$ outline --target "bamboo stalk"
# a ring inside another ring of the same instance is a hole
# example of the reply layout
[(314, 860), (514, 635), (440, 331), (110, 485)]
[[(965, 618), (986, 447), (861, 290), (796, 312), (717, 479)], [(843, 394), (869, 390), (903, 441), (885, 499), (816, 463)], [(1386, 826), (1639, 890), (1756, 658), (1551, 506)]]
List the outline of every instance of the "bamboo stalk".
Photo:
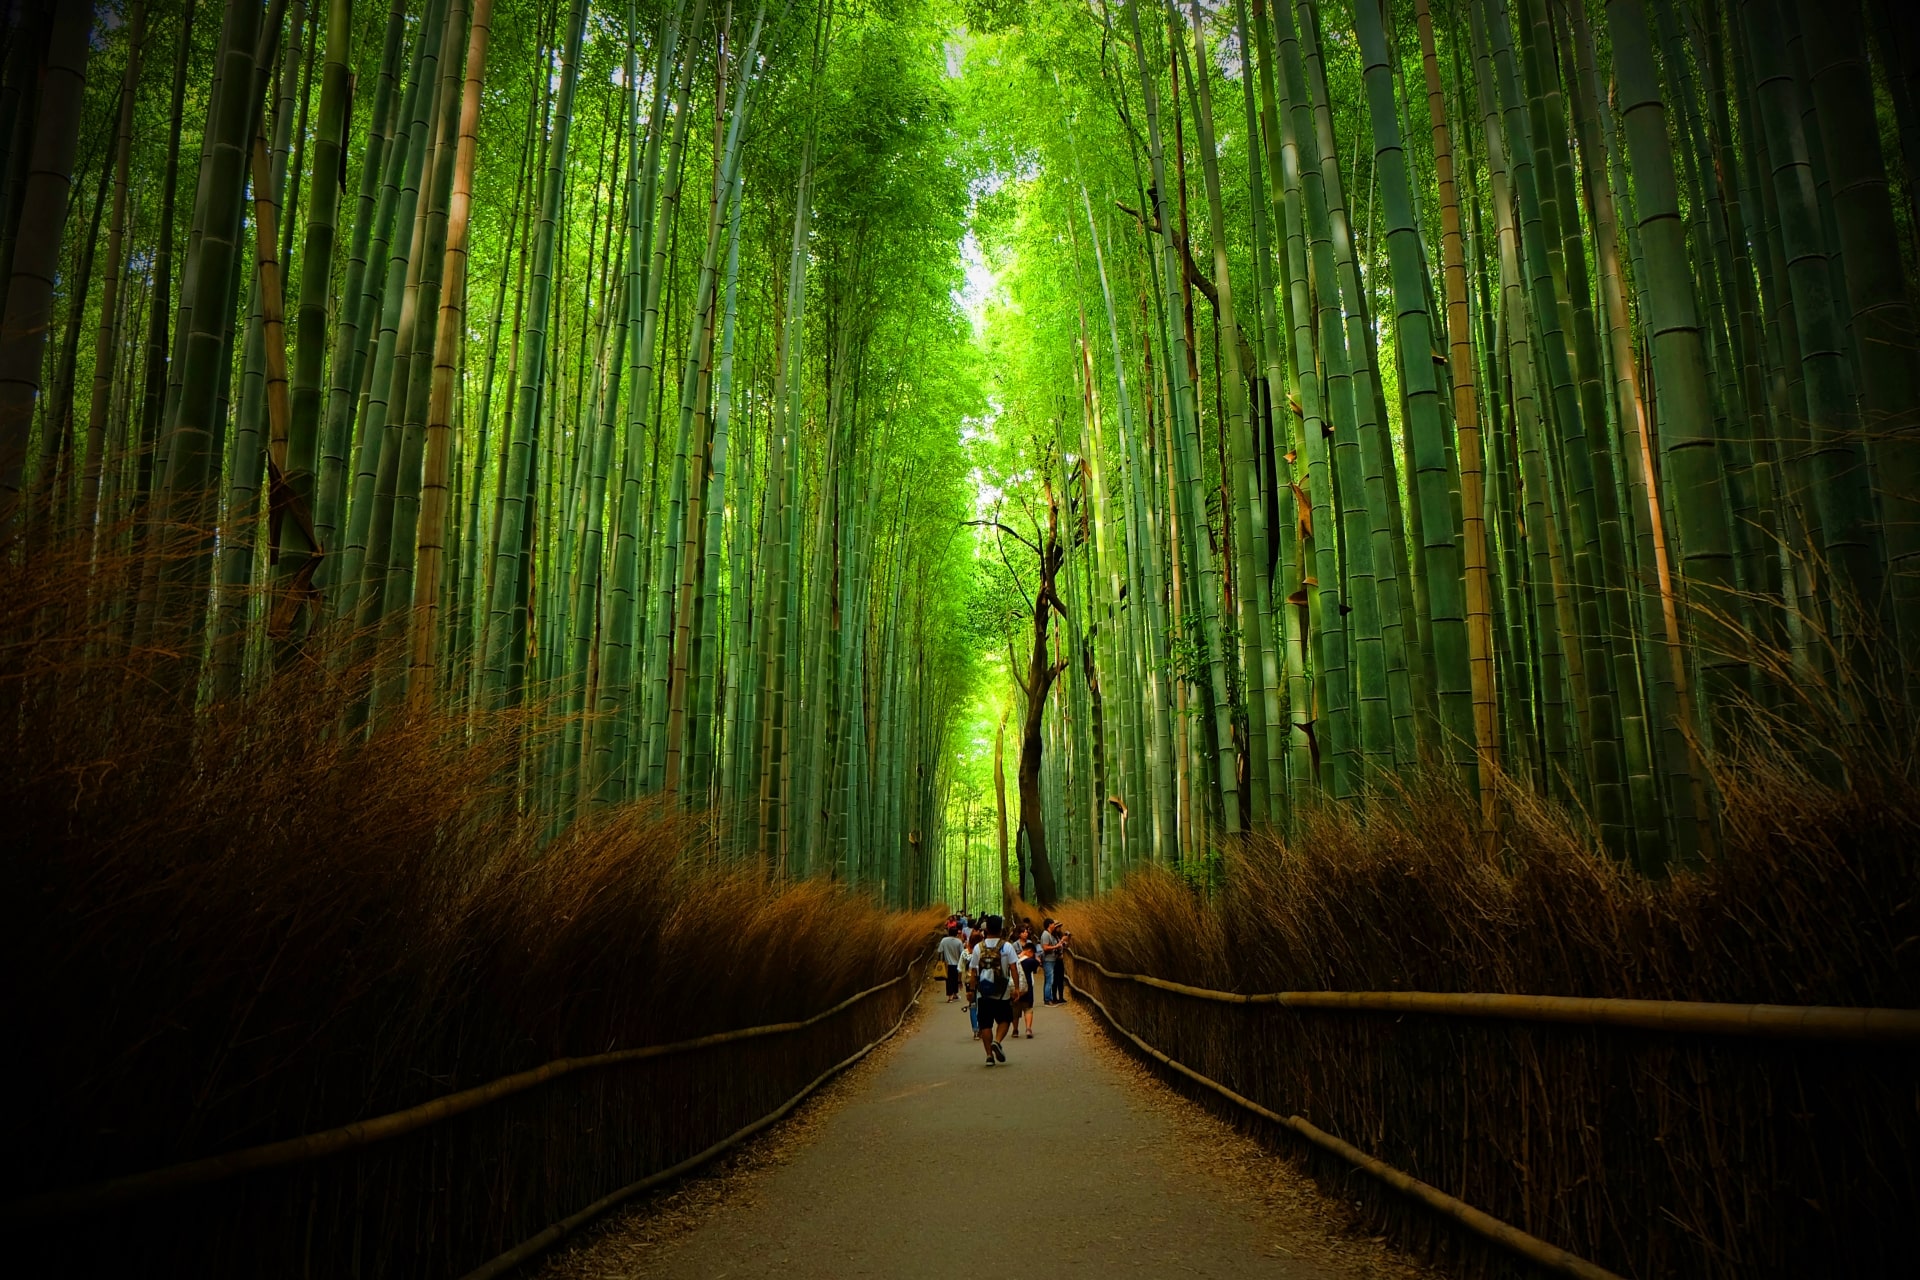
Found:
[(457, 383), (456, 347), (465, 313), (472, 186), (479, 131), (479, 117), (491, 23), (491, 0), (476, 0), (472, 12), (448, 215), (440, 322), (436, 331), (426, 428), (415, 578), (412, 587), (409, 700), (416, 709), (423, 708), (432, 694), (436, 630), (446, 549), (446, 522), (450, 493), (453, 404)]

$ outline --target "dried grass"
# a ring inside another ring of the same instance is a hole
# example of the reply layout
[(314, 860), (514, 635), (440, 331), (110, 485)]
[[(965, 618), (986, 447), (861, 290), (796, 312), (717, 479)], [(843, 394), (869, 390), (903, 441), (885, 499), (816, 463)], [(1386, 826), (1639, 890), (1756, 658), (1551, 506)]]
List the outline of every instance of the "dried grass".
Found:
[[(1649, 881), (1606, 856), (1577, 817), (1509, 788), (1500, 849), (1483, 853), (1473, 803), (1429, 782), (1359, 817), (1329, 809), (1312, 814), (1295, 840), (1254, 839), (1231, 851), (1222, 883), (1208, 895), (1165, 871), (1137, 874), (1112, 896), (1074, 905), (1073, 920), (1087, 951), (1111, 967), (1223, 990), (1434, 990), (1830, 1005), (1920, 1006), (1920, 803), (1911, 742), (1805, 760), (1777, 734), (1781, 722), (1759, 718), (1714, 766), (1726, 813), (1720, 851), (1700, 869)], [(1920, 1055), (1912, 1047), (1750, 1041), (1585, 1028), (1216, 1005), (1101, 976), (1083, 965), (1075, 974), (1134, 1031), (1199, 1071), (1283, 1114), (1299, 1114), (1417, 1177), (1624, 1275), (1720, 1277), (1911, 1274), (1913, 1208), (1920, 1203)], [(1406, 1241), (1473, 1271), (1504, 1274), (1516, 1265), (1452, 1231), (1339, 1161), (1308, 1154), (1316, 1174)], [(1799, 730), (1830, 749), (1844, 734)]]
[[(178, 693), (179, 649), (129, 650), (126, 621), (98, 601), (127, 598), (74, 557), (51, 555), (0, 565), (0, 705), (10, 709), (0, 747), (0, 897), (6, 912), (0, 961), (11, 1024), (4, 1081), (21, 1104), (6, 1112), (2, 1201), (382, 1115), (550, 1060), (804, 1017), (903, 971), (933, 935), (932, 914), (893, 914), (829, 883), (771, 884), (752, 869), (704, 865), (705, 820), (648, 804), (622, 808), (542, 842), (544, 819), (519, 812), (511, 782), (529, 717), (394, 719), (369, 736), (339, 732), (338, 710), (365, 691), (368, 672), (316, 651), (240, 697), (212, 702)], [(361, 1151), (89, 1216), (31, 1241), (35, 1273), (457, 1275), (602, 1194), (685, 1157), (778, 1105), (826, 1067), (891, 1026), (910, 993), (903, 983), (805, 1032), (589, 1073)]]

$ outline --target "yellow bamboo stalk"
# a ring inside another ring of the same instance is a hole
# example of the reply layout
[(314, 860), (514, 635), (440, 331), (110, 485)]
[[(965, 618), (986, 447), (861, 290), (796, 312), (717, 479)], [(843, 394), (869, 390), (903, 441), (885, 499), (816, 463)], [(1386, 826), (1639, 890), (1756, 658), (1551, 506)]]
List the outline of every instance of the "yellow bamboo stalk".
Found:
[(277, 252), (279, 235), (278, 214), (264, 133), (255, 133), (251, 156), (251, 174), (254, 200), (257, 259), (262, 298), (262, 311), (266, 353), (266, 385), (269, 422), (269, 459), (276, 477), (284, 472), (290, 420), (290, 408), (284, 330), (284, 298)]
[(141, 1173), (113, 1178), (82, 1187), (28, 1197), (0, 1206), (0, 1222), (22, 1222), (106, 1207), (218, 1181), (244, 1173), (301, 1163), (403, 1135), (571, 1074), (805, 1029), (911, 976), (911, 964), (901, 976), (866, 989), (807, 1019), (720, 1032), (685, 1041), (573, 1058), (563, 1058), (397, 1112), (315, 1133)]
[(1292, 1009), (1469, 1017), (1529, 1022), (1628, 1027), (1658, 1031), (1790, 1039), (1905, 1043), (1920, 1041), (1920, 1010), (1864, 1007), (1809, 1006), (1476, 993), (1298, 991), (1252, 994), (1217, 991), (1149, 976), (1111, 971), (1083, 952), (1075, 956), (1109, 978), (1142, 984), (1193, 998), (1228, 1004), (1271, 1004)]
[(1477, 1234), (1549, 1270), (1583, 1280), (1624, 1280), (1618, 1275), (1493, 1216), (1366, 1153), (1297, 1115), (1283, 1116), (1166, 1055), (1122, 1025), (1099, 999), (1075, 982), (1075, 990), (1094, 1005), (1113, 1028), (1157, 1061), (1250, 1111), (1293, 1132), (1317, 1146), (1344, 1159), (1389, 1186), (1412, 1197)]
[(465, 292), (469, 252), (469, 229), (481, 96), (490, 26), (491, 0), (473, 0), (452, 191), (449, 204), (443, 275), (444, 289), (436, 335), (419, 512), (410, 641), (408, 704), (415, 711), (424, 709), (434, 690), (435, 644), (445, 558), (446, 516), (450, 499), (453, 403), (460, 332), (464, 330)]
[(269, 424), (267, 459), (269, 488), (269, 560), (277, 562), (281, 521), (291, 515), (314, 551), (309, 568), (273, 606), (268, 617), (268, 634), (277, 637), (287, 634), (300, 603), (310, 594), (311, 569), (318, 567), (321, 550), (307, 510), (285, 479), (290, 425), (289, 379), (284, 326), (284, 290), (278, 258), (279, 224), (265, 134), (256, 131), (251, 150), (250, 167), (254, 201), (256, 247), (266, 365), (266, 394)]
[(1442, 223), (1443, 280), (1449, 348), (1448, 371), (1451, 383), (1461, 484), (1462, 535), (1471, 690), (1484, 847), (1490, 852), (1497, 841), (1498, 712), (1492, 629), (1492, 598), (1487, 555), (1482, 447), (1460, 212), (1445, 101), (1427, 0), (1415, 0), (1415, 11), (1423, 58)]
[[(1705, 762), (1699, 755), (1700, 743), (1693, 717), (1687, 654), (1680, 627), (1677, 598), (1660, 495), (1661, 477), (1654, 458), (1655, 444), (1632, 337), (1632, 319), (1626, 294), (1613, 192), (1605, 181), (1591, 183), (1595, 254), (1610, 339), (1610, 355), (1620, 415), (1630, 419), (1627, 460), (1642, 480), (1661, 612), (1662, 637), (1674, 687), (1674, 708), (1689, 754), (1690, 770), (1688, 780), (1698, 853), (1710, 853), (1714, 844), (1714, 831), (1704, 784)], [(1569, 9), (1569, 20), (1574, 23), (1580, 82), (1586, 82), (1591, 44), (1583, 11), (1575, 5)]]

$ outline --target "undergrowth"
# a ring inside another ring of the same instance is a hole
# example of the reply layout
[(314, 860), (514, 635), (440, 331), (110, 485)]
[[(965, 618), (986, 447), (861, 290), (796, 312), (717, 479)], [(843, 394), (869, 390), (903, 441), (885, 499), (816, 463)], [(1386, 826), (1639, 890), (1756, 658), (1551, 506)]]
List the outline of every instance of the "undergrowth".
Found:
[(316, 644), (246, 692), (220, 701), (180, 689), (178, 647), (130, 648), (128, 618), (100, 602), (133, 598), (132, 573), (87, 567), (84, 555), (51, 553), (0, 564), (0, 813), (0, 967), (10, 1019), (5, 1085), (26, 1104), (6, 1111), (4, 1200), (317, 1130), (387, 1112), (549, 1061), (805, 1017), (900, 973), (932, 937), (932, 915), (890, 913), (825, 882), (774, 884), (752, 867), (717, 864), (706, 819), (657, 805), (632, 805), (574, 823), (548, 842), (544, 816), (522, 811), (512, 780), (532, 717), (381, 716), (370, 734), (342, 731), (340, 709), (364, 694), (372, 667), (344, 660), (352, 646)]
[[(1793, 711), (1753, 712), (1710, 763), (1722, 810), (1716, 849), (1696, 867), (1649, 879), (1607, 853), (1581, 815), (1509, 782), (1501, 788), (1498, 844), (1483, 841), (1479, 806), (1455, 786), (1428, 776), (1361, 812), (1328, 806), (1305, 814), (1292, 838), (1252, 836), (1223, 851), (1220, 873), (1198, 878), (1159, 868), (1136, 873), (1110, 895), (1074, 905), (1085, 952), (1109, 967), (1226, 991), (1424, 990), (1812, 1005), (1920, 1007), (1920, 790), (1912, 725), (1837, 723), (1809, 701)], [(1742, 1039), (1436, 1017), (1314, 1012), (1217, 1005), (1099, 976), (1084, 966), (1079, 977), (1134, 1031), (1188, 1065), (1284, 1114), (1297, 1114), (1480, 1208), (1625, 1275), (1725, 1276), (1900, 1273), (1912, 1261), (1906, 1222), (1920, 1190), (1920, 1063), (1911, 1046)], [(1308, 1152), (1315, 1174), (1364, 1208), (1369, 1229), (1392, 1228), (1471, 1272), (1507, 1273), (1512, 1260), (1442, 1225), (1339, 1160)]]

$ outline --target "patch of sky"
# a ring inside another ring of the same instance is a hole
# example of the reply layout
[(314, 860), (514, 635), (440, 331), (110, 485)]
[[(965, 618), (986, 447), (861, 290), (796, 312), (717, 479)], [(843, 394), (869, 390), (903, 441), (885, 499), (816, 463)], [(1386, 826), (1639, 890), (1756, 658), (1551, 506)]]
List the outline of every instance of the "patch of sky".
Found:
[(969, 415), (962, 418), (960, 437), (963, 444), (971, 443), (992, 438), (996, 421), (1001, 410), (998, 400), (990, 397), (988, 403), (988, 412), (982, 415)]
[[(975, 493), (973, 520), (993, 519), (1004, 499), (1004, 489), (992, 482), (983, 469), (975, 467), (971, 472), (969, 478)], [(976, 546), (976, 554), (982, 553), (983, 542)]]
[(960, 252), (963, 269), (963, 284), (953, 294), (954, 302), (968, 317), (976, 339), (983, 333), (986, 322), (986, 311), (998, 283), (997, 275), (987, 261), (979, 241), (970, 227), (961, 238)]
[(1219, 40), (1213, 48), (1213, 61), (1217, 71), (1232, 84), (1238, 85), (1242, 79), (1244, 64), (1244, 53), (1236, 30), (1229, 29)]
[[(639, 73), (639, 92), (644, 102), (652, 97), (654, 83), (654, 73), (652, 68), (643, 64)], [(627, 83), (624, 62), (614, 64), (609, 81), (614, 85), (624, 88)]]

